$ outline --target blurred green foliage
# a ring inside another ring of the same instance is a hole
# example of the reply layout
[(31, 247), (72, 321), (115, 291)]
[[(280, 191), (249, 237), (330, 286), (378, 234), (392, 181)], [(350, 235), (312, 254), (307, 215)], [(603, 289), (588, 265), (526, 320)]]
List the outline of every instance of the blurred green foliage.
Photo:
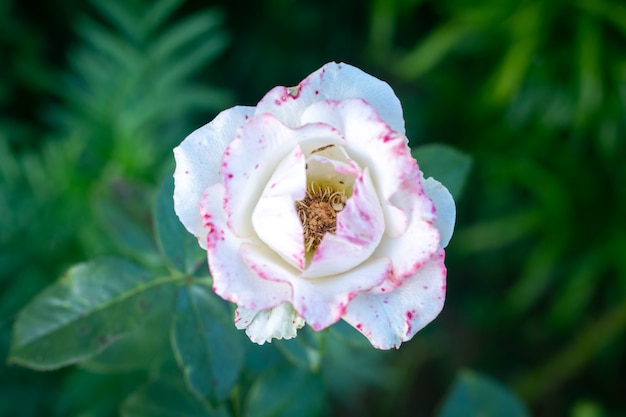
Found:
[[(325, 354), (315, 358), (316, 334), (306, 331), (295, 341), (247, 349), (241, 377), (244, 392), (233, 391), (231, 407), (241, 413), (272, 416), (273, 405), (288, 411), (294, 404), (272, 404), (262, 399), (286, 391), (303, 400), (330, 398), (322, 412), (339, 415), (444, 415), (459, 389), (492, 387), (473, 374), (458, 372), (471, 367), (512, 387), (535, 415), (609, 416), (626, 414), (621, 392), (626, 372), (623, 347), (626, 343), (626, 59), (626, 6), (620, 0), (439, 0), (302, 1), (280, 0), (257, 2), (162, 0), (158, 1), (54, 0), (34, 8), (13, 0), (0, 0), (0, 245), (0, 356), (7, 358), (16, 312), (72, 265), (102, 255), (122, 256), (163, 274), (196, 271), (203, 265), (191, 245), (171, 246), (163, 236), (177, 236), (176, 228), (160, 220), (153, 240), (153, 217), (167, 219), (167, 214), (150, 211), (161, 180), (173, 171), (172, 147), (217, 112), (236, 103), (253, 104), (274, 85), (293, 85), (329, 60), (347, 61), (390, 83), (402, 101), (412, 146), (443, 142), (473, 157), (472, 172), (457, 203), (459, 216), (455, 235), (447, 251), (448, 299), (442, 315), (396, 353), (362, 349), (350, 330), (338, 325), (327, 332)], [(115, 344), (79, 366), (40, 374), (11, 364), (0, 368), (0, 416), (147, 415), (158, 399), (160, 415), (201, 415), (207, 409), (186, 387), (167, 335), (149, 331), (126, 340), (126, 347), (149, 343), (158, 356), (146, 358)], [(293, 385), (285, 387), (274, 370), (289, 363)], [(147, 328), (159, 330), (159, 315), (146, 318)], [(169, 307), (188, 311), (184, 302)]]

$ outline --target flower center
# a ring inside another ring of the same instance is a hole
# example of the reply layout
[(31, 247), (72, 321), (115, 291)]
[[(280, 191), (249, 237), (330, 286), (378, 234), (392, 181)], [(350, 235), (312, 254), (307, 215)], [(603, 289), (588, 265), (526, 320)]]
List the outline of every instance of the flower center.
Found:
[(310, 254), (314, 252), (320, 244), (326, 232), (334, 234), (336, 231), (337, 215), (345, 206), (347, 199), (345, 192), (342, 190), (337, 190), (331, 186), (322, 186), (313, 181), (307, 185), (305, 197), (303, 200), (296, 201), (296, 209), (303, 227), (304, 237), (305, 251)]

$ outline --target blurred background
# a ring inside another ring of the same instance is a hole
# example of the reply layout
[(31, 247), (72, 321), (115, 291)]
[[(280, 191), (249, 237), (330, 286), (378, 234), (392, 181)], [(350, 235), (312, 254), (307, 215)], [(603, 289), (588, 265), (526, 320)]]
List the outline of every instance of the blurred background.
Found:
[[(344, 61), (390, 83), (401, 100), (412, 146), (439, 143), (451, 145), (473, 160), (471, 173), (457, 201), (459, 223), (447, 252), (448, 298), (442, 315), (398, 351), (381, 353), (384, 364), (346, 385), (368, 383), (348, 401), (332, 400), (333, 415), (433, 415), (460, 369), (473, 369), (506, 384), (526, 403), (534, 416), (626, 416), (623, 388), (626, 382), (626, 3), (616, 0), (345, 0), (194, 1), (52, 0), (34, 6), (14, 0), (0, 0), (0, 357), (8, 356), (12, 324), (19, 309), (73, 264), (102, 255), (120, 254), (136, 258), (148, 257), (144, 248), (151, 229), (150, 202), (161, 180), (173, 172), (172, 148), (194, 129), (211, 120), (218, 111), (236, 104), (254, 105), (272, 86), (295, 84), (328, 61)], [(117, 405), (146, 377), (139, 371), (99, 374), (77, 366), (44, 374), (4, 363), (0, 369), (0, 416), (115, 416)], [(122, 244), (109, 236), (113, 230), (127, 234)]]

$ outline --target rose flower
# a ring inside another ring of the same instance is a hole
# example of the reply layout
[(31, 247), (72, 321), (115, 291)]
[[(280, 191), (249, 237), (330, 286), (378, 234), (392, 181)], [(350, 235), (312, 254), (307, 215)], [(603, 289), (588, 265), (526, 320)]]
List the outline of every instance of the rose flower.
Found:
[(184, 226), (197, 237), (200, 245), (207, 250), (214, 291), (223, 298), (237, 304), (235, 323), (255, 342), (261, 344), (274, 338), (292, 338), (304, 323), (319, 331), (342, 319), (360, 331), (378, 349), (397, 347), (435, 318), (443, 307), (446, 287), (443, 249), (450, 240), (455, 220), (455, 203), (446, 188), (432, 178), (424, 179), (408, 145), (400, 102), (389, 85), (348, 64), (328, 63), (293, 88), (275, 87), (255, 107), (239, 106), (223, 111), (211, 122), (190, 134), (174, 151), (176, 162), (174, 199), (176, 212)]

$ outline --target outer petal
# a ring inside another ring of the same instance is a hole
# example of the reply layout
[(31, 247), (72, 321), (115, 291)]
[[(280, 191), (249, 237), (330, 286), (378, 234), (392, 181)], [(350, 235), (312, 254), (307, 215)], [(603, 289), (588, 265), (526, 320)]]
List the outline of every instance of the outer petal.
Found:
[(252, 215), (252, 222), (258, 237), (277, 253), (287, 262), (296, 268), (303, 270), (305, 266), (305, 257), (303, 229), (295, 207), (295, 201), (303, 199), (305, 195), (306, 181), (305, 158), (300, 148), (297, 144), (290, 154), (279, 164), (264, 191)]
[(293, 287), (293, 307), (306, 322), (316, 330), (320, 330), (334, 323), (340, 319), (349, 301), (359, 293), (379, 285), (391, 272), (391, 265), (388, 259), (384, 258), (372, 259), (345, 273), (311, 280), (303, 279), (299, 273), (280, 260), (271, 259), (264, 249), (251, 245), (244, 245), (242, 253), (246, 264), (260, 276), (282, 282), (287, 282)]
[(434, 218), (434, 205), (421, 189), (420, 182), (421, 174), (415, 163), (415, 168), (402, 184), (399, 190), (392, 198), (393, 204), (407, 214), (408, 224), (404, 233), (396, 238), (384, 238), (373, 255), (388, 257), (392, 260), (394, 267), (394, 274), (375, 290), (382, 292), (393, 290), (397, 286), (405, 279), (413, 274), (439, 250), (439, 232), (433, 224)]
[(290, 285), (286, 283), (262, 278), (243, 262), (241, 251), (244, 245), (252, 245), (249, 240), (244, 240), (238, 237), (229, 230), (226, 223), (226, 217), (222, 205), (224, 194), (224, 188), (222, 184), (216, 184), (206, 189), (200, 205), (200, 210), (207, 233), (207, 249), (210, 269), (214, 282), (213, 289), (220, 297), (235, 303), (241, 307), (257, 310), (271, 308), (283, 302), (291, 300), (292, 292)]
[(235, 315), (235, 324), (238, 329), (246, 329), (246, 333), (252, 341), (261, 345), (274, 339), (290, 339), (296, 337), (298, 329), (304, 326), (305, 322), (295, 311), (289, 303), (284, 303), (268, 310), (252, 310), (241, 308), (237, 309)]
[(229, 143), (235, 138), (237, 129), (247, 121), (254, 114), (254, 107), (245, 107), (239, 106), (221, 112), (214, 120), (191, 133), (179, 146), (174, 149), (174, 155), (176, 160), (174, 202), (176, 212), (185, 227), (198, 238), (200, 246), (206, 249), (206, 236), (202, 220), (199, 214), (199, 206), (201, 197), (206, 188), (221, 181), (220, 170), (223, 154)]
[(296, 127), (302, 124), (300, 118), (306, 108), (316, 101), (330, 100), (341, 100), (359, 98), (368, 102), (394, 131), (405, 133), (402, 105), (390, 86), (386, 83), (349, 64), (330, 62), (310, 75), (295, 88), (277, 87), (273, 89), (258, 103), (256, 114), (272, 113), (287, 125), (291, 127)]
[(335, 323), (341, 318), (350, 302), (354, 297), (366, 290), (382, 283), (393, 270), (390, 261), (385, 258), (377, 258), (368, 260), (357, 267), (342, 274), (313, 280), (300, 279), (294, 285), (294, 307), (298, 312), (314, 330), (319, 331)]
[(351, 301), (343, 317), (346, 321), (366, 336), (375, 348), (383, 349), (398, 348), (402, 342), (408, 341), (421, 329), (434, 319), (442, 310), (444, 303), (446, 286), (445, 282), (446, 270), (444, 263), (444, 251), (440, 250), (412, 276), (404, 281), (395, 291), (387, 294), (372, 294), (364, 293), (360, 294)]
[(354, 184), (352, 197), (348, 199), (343, 210), (337, 214), (337, 229), (335, 234), (326, 234), (316, 251), (307, 270), (303, 272), (302, 277), (311, 278), (340, 274), (360, 264), (370, 257), (379, 243), (384, 232), (384, 216), (369, 174), (367, 167), (363, 173)]
[(454, 199), (446, 187), (432, 177), (424, 180), (422, 176), (422, 183), (424, 188), (424, 192), (431, 198), (436, 208), (437, 218), (434, 224), (440, 232), (440, 245), (443, 249), (448, 245), (453, 233), (456, 215), (456, 209)]
[(290, 129), (273, 116), (268, 114), (253, 117), (245, 126), (243, 126), (238, 135), (230, 144), (224, 153), (224, 158), (222, 164), (222, 178), (226, 188), (224, 207), (228, 215), (229, 226), (238, 236), (245, 237), (253, 235), (254, 231), (251, 218), (252, 210), (255, 206), (278, 164), (301, 142), (321, 140), (325, 142), (342, 142), (343, 140), (337, 131), (328, 125), (319, 124), (312, 124), (296, 129)]

